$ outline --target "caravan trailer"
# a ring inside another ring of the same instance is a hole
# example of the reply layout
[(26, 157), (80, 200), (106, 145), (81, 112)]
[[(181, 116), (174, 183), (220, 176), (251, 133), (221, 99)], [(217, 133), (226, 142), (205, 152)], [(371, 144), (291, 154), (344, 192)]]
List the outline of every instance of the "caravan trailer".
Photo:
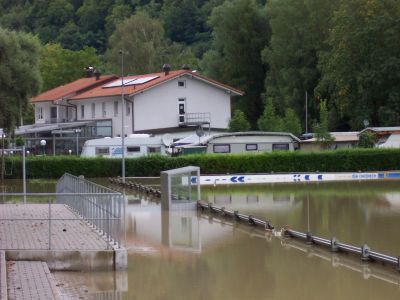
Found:
[[(162, 137), (152, 137), (146, 134), (134, 134), (124, 139), (125, 149), (125, 157), (129, 158), (130, 157), (134, 158), (151, 154), (157, 154), (166, 155), (166, 149)], [(86, 141), (83, 147), (81, 155), (83, 157), (95, 157), (122, 158), (122, 138), (119, 137), (115, 138), (106, 138), (96, 139)]]

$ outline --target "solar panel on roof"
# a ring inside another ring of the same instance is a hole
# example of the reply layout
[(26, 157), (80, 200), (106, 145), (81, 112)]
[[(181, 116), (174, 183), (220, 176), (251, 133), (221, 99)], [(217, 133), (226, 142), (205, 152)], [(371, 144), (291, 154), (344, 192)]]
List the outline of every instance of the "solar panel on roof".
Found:
[[(103, 88), (107, 88), (118, 87), (122, 86), (122, 79), (118, 79), (114, 81), (105, 85), (103, 85)], [(128, 79), (124, 79), (124, 83), (123, 81), (124, 86), (129, 85), (129, 83), (137, 79), (135, 78), (133, 78)]]
[(159, 78), (159, 76), (148, 76), (150, 77), (145, 77), (139, 78), (135, 80), (131, 83), (128, 85), (136, 84), (134, 85), (138, 84), (141, 84), (146, 83), (157, 78)]
[[(123, 84), (125, 86), (135, 85), (140, 84), (146, 83), (157, 78), (159, 78), (159, 76), (147, 76), (149, 77), (136, 78), (124, 79)], [(105, 85), (103, 85), (103, 88), (122, 87), (122, 79), (118, 79), (114, 81)]]

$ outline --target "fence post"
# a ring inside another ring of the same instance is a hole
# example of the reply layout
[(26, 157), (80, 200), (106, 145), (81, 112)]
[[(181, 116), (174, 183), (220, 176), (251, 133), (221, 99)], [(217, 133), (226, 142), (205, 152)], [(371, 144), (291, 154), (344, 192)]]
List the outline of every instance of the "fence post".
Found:
[(49, 243), (48, 247), (50, 251), (51, 249), (51, 198), (49, 198), (48, 209), (49, 224), (49, 228), (48, 245)]

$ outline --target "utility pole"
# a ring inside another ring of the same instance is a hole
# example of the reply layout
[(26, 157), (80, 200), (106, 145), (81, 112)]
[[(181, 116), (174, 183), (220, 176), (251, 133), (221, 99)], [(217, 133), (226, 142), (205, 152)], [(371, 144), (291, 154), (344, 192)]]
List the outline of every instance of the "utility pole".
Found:
[(306, 89), (305, 96), (305, 133), (308, 133), (308, 93)]
[(122, 180), (124, 184), (125, 182), (125, 143), (124, 138), (125, 140), (125, 136), (124, 125), (125, 127), (124, 120), (125, 108), (124, 89), (124, 74), (123, 69), (124, 65), (123, 56), (124, 54), (122, 49), (120, 50), (121, 58), (121, 100), (122, 104), (121, 113), (122, 114), (121, 118), (122, 126), (121, 130), (122, 148)]
[(4, 177), (5, 165), (4, 152), (5, 144), (4, 139), (4, 135), (2, 132), (2, 150), (1, 167), (1, 184), (4, 185)]

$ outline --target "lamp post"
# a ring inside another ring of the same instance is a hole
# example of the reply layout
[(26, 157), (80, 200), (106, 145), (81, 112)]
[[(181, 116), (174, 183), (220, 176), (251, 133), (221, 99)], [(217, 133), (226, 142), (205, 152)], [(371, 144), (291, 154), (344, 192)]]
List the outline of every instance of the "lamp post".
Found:
[(123, 61), (124, 55), (124, 51), (121, 49), (119, 52), (121, 56), (121, 100), (122, 104), (121, 115), (122, 113), (121, 120), (122, 124), (121, 127), (122, 157), (122, 180), (124, 184), (125, 182), (125, 144), (124, 137), (125, 139), (124, 124), (125, 105), (124, 94), (124, 59)]
[(79, 153), (79, 134), (81, 133), (81, 129), (77, 128), (79, 129), (75, 129), (76, 139), (76, 154), (78, 157)]
[(46, 140), (42, 140), (41, 139), (40, 144), (42, 147), (43, 155), (45, 155), (45, 152)]

